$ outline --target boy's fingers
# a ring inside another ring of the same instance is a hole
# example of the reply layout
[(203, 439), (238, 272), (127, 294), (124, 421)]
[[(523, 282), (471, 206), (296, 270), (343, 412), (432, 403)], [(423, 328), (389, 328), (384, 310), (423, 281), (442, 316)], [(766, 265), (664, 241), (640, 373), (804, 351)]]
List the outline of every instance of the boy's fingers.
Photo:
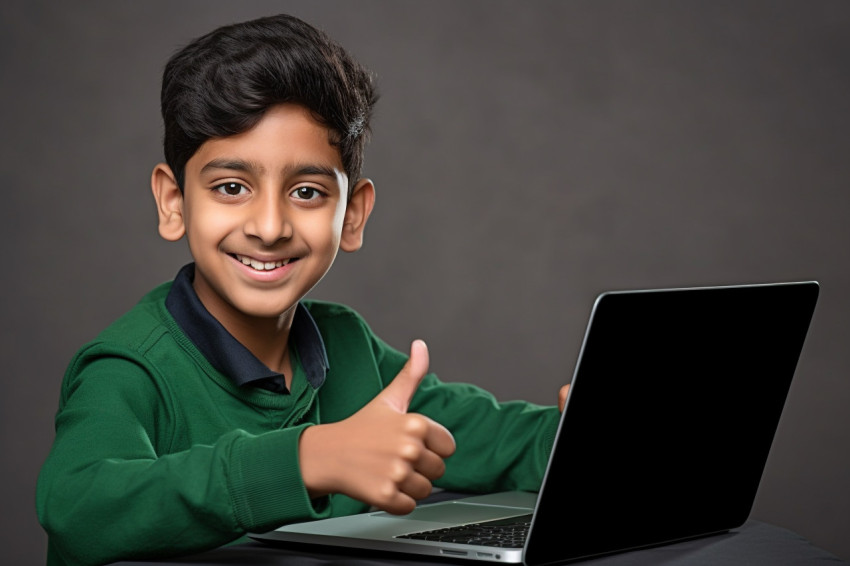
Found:
[(429, 450), (424, 450), (417, 460), (414, 464), (414, 470), (426, 478), (431, 481), (438, 479), (444, 475), (446, 467), (442, 457)]
[(431, 494), (433, 488), (430, 480), (426, 477), (418, 473), (414, 473), (405, 479), (399, 486), (399, 490), (410, 497), (416, 500), (423, 499)]
[(568, 393), (570, 386), (571, 385), (567, 384), (562, 387), (559, 392), (558, 403), (559, 411), (563, 412), (565, 406)]
[(392, 499), (385, 504), (376, 503), (375, 506), (382, 510), (395, 515), (401, 515), (409, 513), (415, 509), (417, 501), (405, 493), (398, 491), (392, 498)]
[(450, 456), (454, 453), (456, 446), (453, 436), (444, 426), (427, 417), (422, 417), (428, 421), (429, 425), (424, 441), (427, 448), (442, 458), (446, 458)]
[(402, 369), (389, 385), (380, 393), (378, 397), (392, 406), (402, 413), (406, 413), (410, 402), (418, 387), (428, 370), (429, 364), (429, 357), (427, 347), (423, 340), (415, 340), (411, 345), (410, 358)]

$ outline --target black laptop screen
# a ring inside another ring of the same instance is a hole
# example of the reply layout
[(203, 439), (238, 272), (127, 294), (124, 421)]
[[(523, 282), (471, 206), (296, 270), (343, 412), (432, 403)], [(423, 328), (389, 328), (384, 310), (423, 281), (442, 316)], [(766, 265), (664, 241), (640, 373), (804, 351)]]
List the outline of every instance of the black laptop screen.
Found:
[(817, 283), (771, 285), (602, 294), (595, 307), (582, 352), (526, 550), (527, 564), (542, 564), (719, 532), (740, 526), (749, 515), (818, 295)]

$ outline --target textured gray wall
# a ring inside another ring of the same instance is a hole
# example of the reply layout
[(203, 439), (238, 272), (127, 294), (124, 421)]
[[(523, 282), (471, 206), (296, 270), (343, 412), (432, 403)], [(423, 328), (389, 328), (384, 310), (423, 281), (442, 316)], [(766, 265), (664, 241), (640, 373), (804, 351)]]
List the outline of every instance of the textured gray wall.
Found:
[[(612, 289), (812, 279), (822, 282), (821, 299), (754, 509), (754, 517), (796, 530), (828, 550), (850, 560), (850, 434), (847, 327), (850, 310), (850, 196), (850, 3), (843, 1), (358, 2), (102, 2), (77, 3), (5, 2), (0, 9), (0, 69), (2, 73), (2, 287), (2, 364), (5, 369), (0, 405), (3, 512), (0, 516), (0, 552), (9, 564), (41, 564), (45, 540), (32, 509), (35, 478), (52, 440), (52, 421), (64, 366), (75, 350), (188, 260), (184, 245), (159, 241), (147, 182), (152, 165), (161, 158), (158, 95), (161, 67), (175, 48), (218, 25), (281, 11), (294, 13), (326, 30), (379, 74), (382, 96), (365, 170), (378, 184), (378, 202), (362, 252), (341, 259), (312, 296), (351, 303), (391, 343), (402, 348), (415, 336), (429, 341), (434, 369), (445, 379), (478, 382), (505, 399), (518, 397), (553, 403), (559, 383), (569, 380), (592, 301), (598, 292)], [(724, 387), (723, 375), (705, 387)]]

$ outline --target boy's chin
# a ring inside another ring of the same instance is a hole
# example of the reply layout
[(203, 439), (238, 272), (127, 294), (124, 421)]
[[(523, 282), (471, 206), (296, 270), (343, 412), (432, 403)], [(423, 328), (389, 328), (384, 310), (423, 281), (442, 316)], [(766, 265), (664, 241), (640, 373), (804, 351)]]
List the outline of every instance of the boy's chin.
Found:
[(263, 305), (234, 305), (239, 314), (247, 318), (258, 319), (265, 319), (276, 320), (290, 312), (297, 302), (291, 303), (286, 303), (272, 306), (267, 303)]
[(225, 305), (226, 310), (221, 314), (227, 317), (233, 317), (247, 319), (277, 319), (291, 311), (298, 302), (299, 298), (294, 296), (280, 297), (271, 297), (267, 294), (263, 293), (256, 295), (250, 293), (246, 294), (230, 294), (220, 297), (219, 301)]

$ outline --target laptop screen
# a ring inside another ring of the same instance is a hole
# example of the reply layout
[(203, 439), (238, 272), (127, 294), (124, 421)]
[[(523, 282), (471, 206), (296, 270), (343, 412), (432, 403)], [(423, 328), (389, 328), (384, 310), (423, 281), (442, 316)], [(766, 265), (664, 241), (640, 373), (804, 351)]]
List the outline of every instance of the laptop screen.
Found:
[(580, 355), (569, 398), (526, 548), (525, 563), (537, 564), (682, 539), (736, 528), (748, 518), (818, 295), (817, 283), (811, 283), (612, 293), (601, 295), (595, 306)]

